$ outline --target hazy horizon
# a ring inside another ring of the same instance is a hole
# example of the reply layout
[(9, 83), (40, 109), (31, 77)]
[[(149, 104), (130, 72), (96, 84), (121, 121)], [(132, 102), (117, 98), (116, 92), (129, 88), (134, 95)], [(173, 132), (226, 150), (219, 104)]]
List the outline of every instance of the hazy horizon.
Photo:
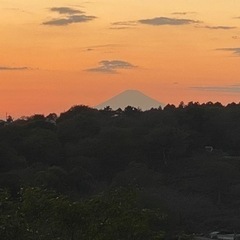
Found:
[[(55, 113), (58, 115), (67, 111), (71, 108), (75, 106), (85, 106), (99, 110), (106, 108), (104, 107), (109, 107), (113, 110), (116, 110), (120, 108), (123, 110), (128, 106), (138, 108), (142, 111), (150, 110), (152, 108), (159, 108), (159, 107), (163, 108), (168, 105), (173, 105), (177, 107), (182, 103), (187, 105), (191, 102), (202, 104), (210, 102), (212, 101), (208, 101), (204, 102), (192, 101), (186, 102), (182, 101), (176, 104), (170, 102), (166, 103), (160, 102), (150, 96), (147, 96), (145, 93), (135, 89), (128, 89), (121, 92), (106, 99), (102, 102), (94, 106), (92, 106), (85, 104), (79, 103), (73, 104), (64, 109), (59, 109), (59, 111), (55, 111), (41, 112), (34, 111), (29, 113), (25, 115), (20, 113), (19, 115), (15, 115), (8, 112), (2, 113), (2, 115), (0, 115), (0, 120), (4, 120), (9, 116), (13, 117), (14, 120), (24, 117), (28, 117), (32, 116), (36, 114), (40, 114), (46, 116), (51, 113)], [(230, 104), (234, 102), (225, 103), (227, 104), (222, 104), (222, 102), (216, 101), (211, 103), (220, 103), (224, 106), (228, 106), (226, 105)], [(240, 101), (238, 101), (237, 104), (240, 104)]]

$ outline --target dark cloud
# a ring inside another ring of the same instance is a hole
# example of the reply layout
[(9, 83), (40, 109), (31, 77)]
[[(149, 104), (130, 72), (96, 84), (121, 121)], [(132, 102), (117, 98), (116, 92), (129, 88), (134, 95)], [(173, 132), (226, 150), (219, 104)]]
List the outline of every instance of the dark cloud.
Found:
[(159, 17), (155, 17), (157, 18), (147, 19), (142, 19), (138, 21), (139, 23), (144, 24), (156, 26), (161, 25), (187, 25), (197, 23), (199, 23), (199, 21), (197, 21), (189, 19), (181, 19), (175, 18)]
[(50, 20), (42, 23), (43, 25), (60, 26), (64, 26), (69, 25), (75, 23), (81, 23), (91, 21), (95, 19), (97, 17), (93, 16), (89, 16), (84, 14), (85, 12), (82, 11), (74, 8), (66, 7), (54, 7), (49, 9), (51, 10), (49, 11), (56, 12), (61, 15), (66, 15), (63, 17), (61, 17)]
[(94, 72), (109, 73), (117, 73), (117, 70), (122, 69), (130, 69), (135, 68), (137, 67), (128, 62), (120, 60), (104, 60), (100, 62), (99, 61), (99, 66), (94, 68), (87, 69), (86, 71)]
[(199, 86), (191, 87), (191, 89), (202, 91), (208, 91), (221, 92), (238, 93), (240, 92), (240, 84), (235, 84), (237, 85), (233, 85), (217, 86)]
[[(201, 22), (189, 19), (170, 18), (167, 17), (154, 17), (156, 18), (146, 19), (141, 19), (137, 21), (121, 21), (112, 23), (112, 27), (109, 29), (127, 29), (136, 27), (139, 24), (144, 24), (156, 26), (163, 25), (185, 25), (197, 23), (199, 23)], [(172, 13), (175, 14), (186, 14), (184, 13)], [(187, 15), (187, 12), (186, 13)]]
[(72, 8), (66, 7), (54, 7), (49, 9), (52, 10), (50, 11), (56, 12), (60, 14), (67, 14), (71, 15), (76, 14), (83, 14), (84, 12), (80, 10)]
[(227, 30), (236, 29), (236, 27), (230, 26), (203, 26), (203, 28), (205, 28), (215, 30)]
[(4, 66), (0, 66), (0, 71), (19, 71), (26, 70), (30, 70), (30, 68), (26, 67), (16, 67)]
[(236, 55), (240, 56), (240, 48), (219, 48), (215, 50), (220, 51), (227, 51), (231, 52)]
[(64, 26), (75, 23), (81, 23), (91, 21), (95, 19), (97, 17), (93, 16), (79, 15), (72, 15), (64, 18), (53, 19), (49, 21), (45, 22), (43, 22), (44, 25), (59, 26)]

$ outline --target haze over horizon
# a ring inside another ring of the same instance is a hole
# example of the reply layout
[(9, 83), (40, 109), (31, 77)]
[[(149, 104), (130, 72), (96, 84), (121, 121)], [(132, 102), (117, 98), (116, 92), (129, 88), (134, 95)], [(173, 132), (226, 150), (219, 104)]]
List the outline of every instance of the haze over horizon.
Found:
[(0, 43), (1, 47), (0, 76), (1, 91), (0, 98), (0, 118), (5, 117), (6, 111), (14, 116), (31, 115), (35, 113), (63, 112), (74, 105), (80, 104), (95, 106), (112, 96), (116, 95), (128, 89), (136, 89), (155, 99), (160, 102), (178, 104), (182, 101), (186, 103), (191, 101), (206, 102), (211, 101), (226, 104), (232, 102), (239, 102), (240, 84), (239, 78), (240, 72), (240, 37), (239, 33), (240, 23), (240, 2), (232, 0), (226, 1), (202, 0), (190, 1), (186, 0), (172, 1), (144, 0), (140, 2), (135, 0), (117, 2), (113, 0), (91, 1), (66, 0), (38, 1), (32, 1), (2, 0), (0, 11)]

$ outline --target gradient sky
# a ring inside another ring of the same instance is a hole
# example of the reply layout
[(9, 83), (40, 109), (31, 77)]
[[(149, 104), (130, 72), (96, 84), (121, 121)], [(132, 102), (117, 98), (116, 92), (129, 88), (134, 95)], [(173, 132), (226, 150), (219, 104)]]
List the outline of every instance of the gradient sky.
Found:
[(240, 101), (240, 1), (234, 0), (140, 0), (101, 0), (97, 1), (57, 0), (1, 0), (0, 9), (0, 118), (4, 118), (6, 112), (15, 117), (27, 116), (39, 113), (62, 112), (77, 104), (83, 104), (94, 106), (127, 89), (136, 89), (164, 103), (173, 103), (178, 105), (180, 101), (188, 102), (193, 101), (205, 102), (209, 101), (227, 103)]

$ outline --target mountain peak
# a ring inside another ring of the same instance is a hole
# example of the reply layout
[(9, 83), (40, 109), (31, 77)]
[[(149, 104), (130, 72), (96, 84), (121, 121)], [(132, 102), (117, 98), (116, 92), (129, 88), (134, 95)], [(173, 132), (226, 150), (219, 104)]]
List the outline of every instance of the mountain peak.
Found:
[(127, 89), (129, 90), (126, 90), (119, 94), (119, 95), (122, 94), (138, 94), (145, 95), (143, 93), (138, 90), (131, 89)]
[(128, 106), (139, 108), (143, 110), (147, 110), (153, 108), (158, 108), (159, 106), (163, 106), (163, 104), (152, 98), (139, 91), (140, 90), (128, 89), (130, 90), (126, 90), (119, 94), (100, 104), (96, 106), (96, 108), (101, 109), (105, 108), (105, 107), (109, 106), (114, 110), (119, 108), (123, 109)]
[[(128, 89), (122, 92), (123, 93), (142, 93), (138, 90), (132, 89)], [(121, 93), (120, 92), (120, 94), (121, 94)]]

